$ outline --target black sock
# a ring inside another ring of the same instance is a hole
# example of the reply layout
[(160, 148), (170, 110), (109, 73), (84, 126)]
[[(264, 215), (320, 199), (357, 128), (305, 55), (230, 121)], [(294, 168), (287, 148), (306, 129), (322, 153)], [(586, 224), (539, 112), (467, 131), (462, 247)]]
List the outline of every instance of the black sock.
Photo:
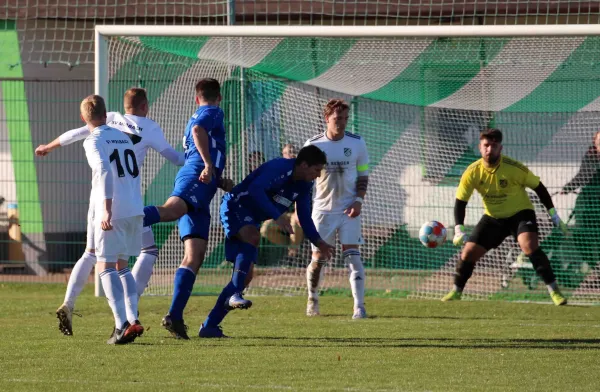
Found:
[(549, 285), (555, 282), (556, 279), (551, 266), (548, 258), (544, 251), (540, 248), (539, 248), (528, 256), (536, 272), (543, 280), (546, 285)]
[(462, 291), (466, 284), (466, 283), (471, 276), (475, 265), (473, 262), (467, 261), (461, 259), (457, 264), (456, 269), (454, 280), (454, 284), (458, 290), (462, 292)]

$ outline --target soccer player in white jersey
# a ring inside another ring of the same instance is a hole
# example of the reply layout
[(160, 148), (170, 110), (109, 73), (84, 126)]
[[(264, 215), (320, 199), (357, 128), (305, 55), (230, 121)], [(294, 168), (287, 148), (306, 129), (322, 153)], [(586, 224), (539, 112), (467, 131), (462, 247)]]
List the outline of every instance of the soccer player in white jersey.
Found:
[[(157, 123), (147, 117), (149, 106), (146, 91), (141, 88), (129, 88), (124, 95), (124, 103), (125, 115), (115, 112), (107, 112), (107, 124), (112, 127), (130, 135), (140, 171), (148, 150), (152, 148), (174, 164), (180, 166), (184, 163), (184, 152), (177, 152), (166, 140), (162, 129)], [(94, 216), (94, 207), (91, 203), (88, 215), (87, 242), (85, 251), (74, 267), (69, 279), (64, 302), (58, 309), (56, 313), (59, 320), (59, 330), (66, 335), (72, 335), (72, 314), (76, 299), (80, 294), (96, 262), (93, 222)], [(154, 237), (150, 227), (145, 227), (142, 234), (142, 249), (133, 269), (132, 273), (136, 283), (136, 294), (141, 296), (148, 284), (158, 255), (158, 249), (155, 244)], [(37, 156), (44, 156), (59, 147), (67, 145), (86, 138), (89, 134), (89, 130), (86, 126), (66, 132), (47, 145), (41, 145), (35, 150)]]
[[(325, 107), (324, 116), (327, 126), (327, 131), (308, 140), (305, 145), (315, 145), (325, 152), (327, 159), (327, 164), (322, 174), (316, 181), (316, 192), (313, 202), (312, 217), (320, 236), (329, 244), (335, 243), (336, 232), (342, 247), (344, 263), (348, 265), (350, 273), (349, 279), (354, 300), (353, 319), (367, 318), (364, 302), (365, 273), (358, 246), (363, 243), (361, 231), (361, 211), (368, 184), (368, 154), (366, 144), (360, 136), (345, 131), (349, 116), (349, 107), (342, 99), (331, 99)], [(308, 300), (306, 315), (311, 316), (319, 315), (318, 291), (324, 274), (324, 266), (327, 260), (317, 248), (312, 246), (312, 259), (307, 269)]]
[(128, 257), (139, 255), (141, 249), (143, 221), (143, 205), (138, 163), (133, 148), (133, 142), (128, 135), (106, 125), (106, 108), (103, 98), (97, 95), (91, 95), (84, 99), (80, 105), (81, 117), (91, 133), (83, 143), (88, 163), (92, 170), (92, 186), (90, 202), (94, 207), (94, 236), (97, 265), (103, 288), (115, 319), (115, 327), (107, 344), (123, 344), (131, 342), (145, 330), (137, 319), (138, 298), (135, 287), (135, 281), (128, 267)]

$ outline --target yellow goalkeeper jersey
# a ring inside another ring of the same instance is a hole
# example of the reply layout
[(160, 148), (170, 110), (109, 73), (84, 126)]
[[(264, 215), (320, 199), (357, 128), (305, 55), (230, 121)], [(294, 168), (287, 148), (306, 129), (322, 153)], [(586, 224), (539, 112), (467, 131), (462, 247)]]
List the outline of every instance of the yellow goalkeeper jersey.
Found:
[(533, 189), (539, 185), (540, 179), (535, 175), (522, 163), (502, 155), (499, 164), (492, 168), (486, 168), (482, 158), (473, 163), (466, 169), (461, 178), (456, 194), (457, 199), (468, 202), (474, 190), (478, 191), (482, 197), (485, 209), (485, 214), (494, 218), (506, 218), (512, 216), (518, 212), (527, 209), (534, 209), (527, 193), (525, 187)]

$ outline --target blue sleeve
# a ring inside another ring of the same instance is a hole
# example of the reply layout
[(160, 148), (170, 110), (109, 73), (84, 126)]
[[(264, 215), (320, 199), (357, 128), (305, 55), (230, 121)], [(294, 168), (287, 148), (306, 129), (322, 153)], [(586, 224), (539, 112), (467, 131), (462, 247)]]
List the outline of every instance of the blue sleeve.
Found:
[(271, 162), (264, 163), (262, 173), (255, 177), (252, 181), (248, 188), (249, 196), (256, 202), (255, 206), (261, 210), (265, 215), (275, 220), (279, 218), (282, 213), (273, 205), (273, 201), (267, 195), (266, 190), (272, 187), (280, 179), (286, 168), (284, 167), (279, 167)]
[(301, 226), (304, 231), (305, 236), (316, 246), (319, 239), (321, 238), (317, 231), (311, 216), (311, 202), (312, 188), (302, 193), (296, 202), (296, 207), (297, 213)]
[(213, 119), (209, 114), (203, 113), (200, 115), (194, 120), (193, 125), (196, 126), (196, 125), (201, 127), (207, 132), (209, 132), (213, 127)]

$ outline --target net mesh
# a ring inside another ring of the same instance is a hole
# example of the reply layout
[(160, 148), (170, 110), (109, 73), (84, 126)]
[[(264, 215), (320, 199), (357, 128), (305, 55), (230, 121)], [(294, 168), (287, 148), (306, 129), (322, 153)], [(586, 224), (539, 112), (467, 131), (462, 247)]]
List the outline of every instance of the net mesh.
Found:
[[(352, 105), (348, 130), (366, 139), (370, 157), (370, 184), (363, 215), (363, 234), (367, 243), (360, 248), (367, 271), (367, 294), (396, 297), (438, 297), (450, 288), (459, 251), (449, 243), (433, 250), (421, 246), (417, 232), (424, 221), (437, 220), (452, 228), (456, 184), (465, 168), (477, 158), (478, 130), (487, 125), (503, 129), (505, 154), (526, 164), (555, 195), (554, 202), (570, 229), (566, 236), (553, 227), (537, 196), (530, 194), (537, 212), (541, 241), (564, 290), (575, 302), (597, 301), (600, 292), (596, 264), (597, 257), (596, 172), (600, 162), (593, 143), (598, 121), (599, 88), (596, 73), (599, 38), (593, 37), (479, 38), (439, 39), (393, 38), (381, 39), (285, 38), (138, 37), (110, 39), (110, 105), (118, 109), (122, 92), (133, 83), (146, 87), (152, 99), (151, 116), (163, 126), (170, 142), (176, 144), (193, 108), (193, 84), (199, 77), (216, 77), (223, 85), (229, 149), (226, 175), (240, 181), (256, 164), (279, 156), (285, 143), (301, 147), (307, 139), (325, 130), (321, 110), (329, 98), (342, 97)], [(465, 292), (468, 297), (548, 301), (547, 290), (511, 238), (482, 258)], [(305, 292), (305, 267), (310, 259), (310, 248), (306, 239), (297, 246), (281, 235), (267, 235), (262, 240), (257, 275), (250, 288), (255, 293), (274, 291), (288, 293)], [(230, 266), (224, 262), (222, 230), (217, 213), (219, 194), (212, 203), (213, 224), (207, 257), (196, 288), (198, 292), (218, 291), (229, 278)], [(149, 293), (170, 293), (173, 273), (183, 253), (174, 225), (161, 225), (154, 231), (162, 250)], [(143, 172), (146, 204), (167, 200), (176, 169), (151, 153)], [(350, 294), (347, 272), (339, 256), (328, 265), (323, 289), (329, 293)], [(469, 227), (475, 226), (483, 211), (481, 198), (476, 194), (469, 203), (466, 221)]]
[(459, 1), (453, 0), (407, 0), (403, 1), (369, 0), (340, 1), (334, 0), (258, 0), (254, 1), (236, 0), (176, 0), (61, 0), (55, 3), (44, 0), (4, 0), (0, 6), (0, 31), (6, 29), (18, 31), (23, 63), (64, 64), (73, 67), (93, 64), (93, 32), (95, 24), (194, 25), (219, 25), (234, 24), (261, 25), (265, 24), (278, 25), (440, 25), (547, 24), (582, 23), (596, 24), (600, 22), (600, 5), (593, 1), (567, 0), (554, 0), (539, 2), (516, 0)]

